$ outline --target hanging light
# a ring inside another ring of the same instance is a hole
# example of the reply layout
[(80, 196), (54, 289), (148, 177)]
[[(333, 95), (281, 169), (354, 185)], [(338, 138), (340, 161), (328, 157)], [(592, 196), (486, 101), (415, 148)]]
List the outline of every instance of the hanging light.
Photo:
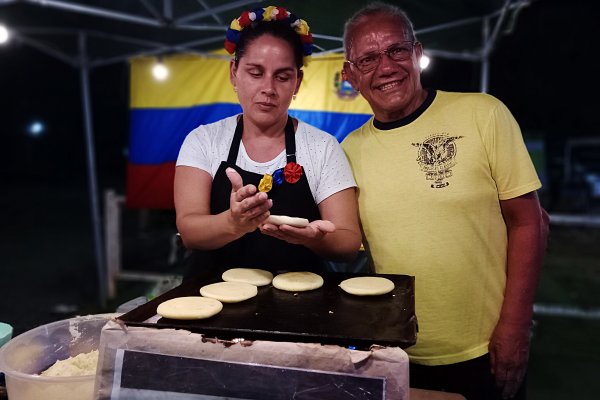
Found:
[(27, 125), (26, 132), (28, 136), (34, 137), (38, 137), (43, 136), (46, 132), (46, 126), (44, 122), (40, 120), (33, 120)]
[(0, 25), (0, 45), (4, 44), (8, 42), (10, 38), (10, 33), (6, 26), (1, 24)]
[(167, 68), (163, 62), (161, 57), (159, 57), (156, 62), (152, 68), (152, 73), (154, 78), (159, 81), (163, 81), (168, 78), (169, 74), (169, 69)]
[(429, 57), (423, 54), (419, 61), (420, 66), (421, 70), (422, 70), (426, 69), (429, 65), (431, 60), (430, 59)]

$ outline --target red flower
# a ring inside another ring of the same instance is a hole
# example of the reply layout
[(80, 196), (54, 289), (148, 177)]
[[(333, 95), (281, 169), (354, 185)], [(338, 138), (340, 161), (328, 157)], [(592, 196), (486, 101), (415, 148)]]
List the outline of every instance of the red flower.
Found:
[(225, 40), (224, 46), (227, 52), (231, 54), (233, 54), (234, 53), (237, 46), (236, 45), (236, 44), (228, 40)]
[(241, 15), (238, 20), (241, 27), (244, 28), (248, 26), (252, 23), (252, 21), (249, 16), (249, 12), (248, 11), (244, 11)]
[(287, 163), (284, 169), (284, 174), (286, 182), (287, 182), (292, 184), (298, 182), (302, 175), (302, 167), (298, 164), (294, 162), (291, 162)]
[(286, 9), (282, 7), (277, 7), (278, 13), (275, 18), (277, 19), (275, 20), (282, 20), (288, 17)]
[(302, 43), (307, 44), (312, 44), (313, 42), (313, 38), (312, 33), (308, 33), (308, 35), (300, 35), (300, 36)]

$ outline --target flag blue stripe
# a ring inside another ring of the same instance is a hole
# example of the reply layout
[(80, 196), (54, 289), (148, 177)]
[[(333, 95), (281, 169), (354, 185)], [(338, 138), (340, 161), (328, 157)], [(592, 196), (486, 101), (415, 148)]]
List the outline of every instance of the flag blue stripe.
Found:
[(354, 114), (333, 112), (317, 111), (293, 110), (289, 110), (290, 115), (318, 128), (335, 136), (338, 140), (340, 142), (351, 132), (363, 125), (372, 115), (366, 114)]
[[(221, 119), (241, 112), (241, 108), (238, 104), (228, 103), (221, 103), (185, 108), (137, 108), (130, 111), (130, 119), (129, 162), (136, 164), (157, 164), (176, 161), (181, 144), (188, 133), (199, 125), (211, 123)], [(349, 133), (363, 124), (369, 119), (371, 115), (297, 110), (290, 110), (290, 115), (332, 134), (340, 141)]]

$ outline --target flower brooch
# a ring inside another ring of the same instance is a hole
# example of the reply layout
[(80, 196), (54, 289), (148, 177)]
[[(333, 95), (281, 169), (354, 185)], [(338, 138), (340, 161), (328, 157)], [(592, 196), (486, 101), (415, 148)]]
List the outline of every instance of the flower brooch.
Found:
[(299, 181), (302, 175), (302, 167), (298, 164), (294, 162), (288, 162), (285, 167), (274, 171), (273, 175), (267, 174), (265, 173), (258, 186), (258, 190), (261, 192), (268, 192), (272, 189), (274, 185), (277, 186), (282, 185), (284, 180), (289, 183), (293, 184)]

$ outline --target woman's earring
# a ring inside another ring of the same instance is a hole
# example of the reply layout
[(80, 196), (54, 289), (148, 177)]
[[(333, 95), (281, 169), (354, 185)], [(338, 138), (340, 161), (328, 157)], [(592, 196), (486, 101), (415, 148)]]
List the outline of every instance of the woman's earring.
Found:
[(296, 95), (295, 93), (292, 97), (293, 101), (294, 100), (296, 99)]
[(234, 92), (236, 92), (237, 94), (238, 90), (236, 86), (235, 85), (233, 88)]

